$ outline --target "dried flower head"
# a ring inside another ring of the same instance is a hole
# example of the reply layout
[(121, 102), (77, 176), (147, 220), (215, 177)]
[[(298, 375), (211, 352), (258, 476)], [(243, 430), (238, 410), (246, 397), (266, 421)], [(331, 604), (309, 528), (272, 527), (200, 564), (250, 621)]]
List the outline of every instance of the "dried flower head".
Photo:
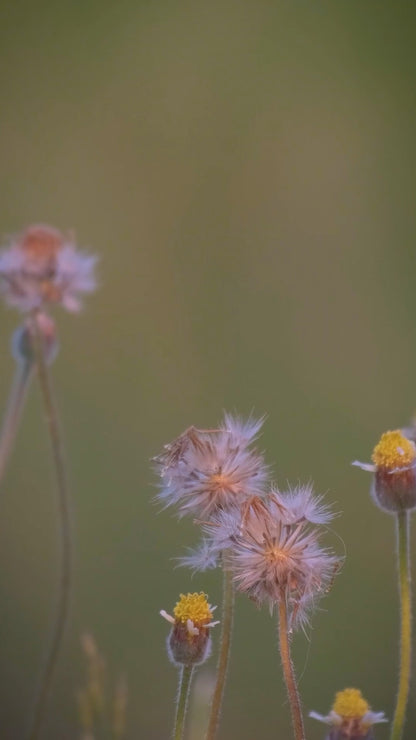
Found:
[(403, 434), (402, 430), (386, 431), (375, 447), (372, 454), (372, 464), (361, 463), (356, 461), (352, 464), (374, 473), (374, 477), (371, 492), (373, 498), (379, 507), (385, 511), (392, 513), (416, 508), (416, 447), (414, 442)]
[(61, 232), (51, 226), (39, 224), (30, 226), (15, 238), (9, 246), (0, 252), (0, 289), (7, 304), (16, 307), (24, 312), (39, 308), (48, 304), (61, 304), (70, 312), (78, 311), (81, 307), (80, 294), (93, 291), (96, 286), (94, 271), (97, 257), (79, 252), (71, 239), (66, 238)]
[(180, 665), (192, 665), (199, 664), (205, 661), (209, 655), (210, 649), (210, 628), (219, 623), (218, 621), (212, 621), (213, 611), (217, 608), (210, 605), (205, 594), (201, 592), (195, 593), (182, 594), (173, 611), (173, 616), (169, 615), (165, 610), (161, 610), (159, 614), (172, 624), (172, 629), (168, 639), (168, 653), (173, 663)]
[(331, 730), (328, 736), (327, 740), (369, 740), (373, 737), (372, 728), (374, 724), (388, 721), (385, 717), (383, 712), (376, 713), (371, 711), (368, 703), (363, 697), (360, 691), (354, 688), (348, 688), (337, 693), (335, 699), (332, 709), (326, 717), (313, 711), (308, 715), (331, 726)]
[(202, 519), (209, 517), (216, 511), (222, 510), (241, 502), (254, 495), (263, 494), (268, 475), (268, 470), (262, 455), (249, 447), (261, 428), (262, 420), (249, 420), (245, 422), (226, 414), (224, 421), (220, 428), (212, 430), (201, 430), (191, 427), (170, 444), (166, 445), (163, 452), (155, 459), (156, 467), (162, 479), (162, 486), (159, 496), (166, 506), (176, 505), (180, 516), (191, 514)]
[[(341, 563), (331, 552), (318, 546), (320, 531), (314, 520), (318, 519), (320, 524), (325, 524), (332, 516), (319, 497), (313, 503), (311, 485), (302, 488), (285, 496), (274, 490), (266, 499), (255, 499), (242, 509), (239, 521), (235, 523), (234, 531), (229, 538), (229, 550), (231, 566), (237, 588), (259, 604), (266, 602), (272, 611), (276, 604), (285, 602), (290, 612), (290, 626), (301, 626), (308, 621), (307, 614), (315, 605), (318, 598), (327, 591)], [(224, 525), (220, 520), (214, 540), (224, 535), (221, 529)], [(232, 525), (229, 519), (225, 524), (229, 531)]]

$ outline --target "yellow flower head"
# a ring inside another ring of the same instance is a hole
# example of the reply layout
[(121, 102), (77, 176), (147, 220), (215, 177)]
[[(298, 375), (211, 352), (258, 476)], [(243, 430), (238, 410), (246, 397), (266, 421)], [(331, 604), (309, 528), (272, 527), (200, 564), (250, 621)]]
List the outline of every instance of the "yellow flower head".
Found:
[(188, 665), (203, 663), (209, 655), (210, 649), (210, 628), (216, 625), (219, 621), (212, 621), (213, 612), (216, 607), (209, 604), (206, 595), (202, 592), (196, 593), (180, 594), (180, 598), (173, 609), (173, 617), (164, 610), (160, 611), (161, 616), (173, 626), (168, 639), (168, 655), (176, 665)]
[(372, 460), (376, 467), (388, 470), (407, 467), (413, 464), (416, 459), (416, 449), (414, 443), (405, 437), (399, 430), (385, 432), (376, 446), (373, 451)]
[(180, 594), (180, 599), (177, 603), (173, 611), (174, 616), (176, 621), (187, 623), (190, 619), (195, 626), (203, 626), (210, 622), (212, 618), (212, 614), (211, 607), (207, 600), (207, 596), (203, 592), (197, 593)]
[(372, 712), (368, 703), (363, 697), (360, 690), (353, 688), (347, 688), (342, 691), (337, 692), (333, 706), (328, 715), (324, 716), (315, 712), (310, 712), (308, 715), (331, 726), (330, 736), (331, 740), (369, 740), (373, 737), (372, 728), (374, 724), (388, 721), (382, 712)]
[(362, 719), (369, 710), (370, 708), (368, 702), (364, 699), (360, 690), (353, 688), (348, 688), (337, 693), (335, 699), (332, 710), (343, 718), (355, 718)]
[(399, 429), (383, 433), (372, 454), (372, 464), (356, 461), (352, 464), (374, 474), (371, 489), (371, 494), (376, 504), (383, 510), (389, 513), (395, 513), (416, 508), (416, 447), (412, 437), (407, 436)]

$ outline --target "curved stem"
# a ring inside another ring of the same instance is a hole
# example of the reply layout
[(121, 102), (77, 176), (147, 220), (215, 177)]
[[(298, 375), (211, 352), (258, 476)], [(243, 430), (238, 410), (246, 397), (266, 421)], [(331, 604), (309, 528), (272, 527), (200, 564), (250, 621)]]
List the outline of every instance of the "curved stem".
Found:
[(40, 733), (45, 715), (47, 703), (68, 617), (71, 587), (72, 565), (72, 545), (70, 503), (62, 441), (57, 411), (48, 368), (45, 360), (43, 343), (35, 313), (32, 319), (32, 333), (36, 365), (50, 439), (53, 459), (56, 473), (57, 493), (61, 549), (59, 587), (57, 609), (53, 625), (50, 644), (47, 650), (45, 663), (41, 677), (29, 734), (30, 740), (37, 740)]
[(4, 419), (0, 437), (0, 482), (2, 481), (9, 458), (11, 453), (22, 411), (27, 391), (33, 372), (33, 364), (29, 361), (24, 362), (23, 361), (16, 363), (16, 368)]
[(193, 671), (193, 665), (183, 665), (180, 674), (179, 688), (177, 702), (175, 723), (173, 736), (174, 740), (182, 740), (183, 736), (187, 706)]
[(286, 602), (283, 597), (279, 603), (279, 618), (278, 623), (279, 641), (279, 645), (284, 677), (291, 709), (293, 727), (295, 740), (305, 740), (305, 734), (301, 709), (300, 700), (293, 664), (291, 657), (288, 629), (287, 608)]
[(400, 662), (399, 685), (396, 706), (391, 733), (391, 740), (398, 740), (402, 737), (409, 693), (411, 662), (411, 625), (412, 621), (411, 606), (411, 590), (409, 544), (409, 515), (407, 511), (398, 512), (397, 519), (398, 569), (401, 617)]
[(222, 626), (219, 657), (218, 662), (216, 680), (211, 707), (210, 716), (206, 737), (206, 740), (214, 740), (218, 726), (230, 654), (234, 607), (234, 589), (231, 571), (227, 568), (227, 553), (223, 552), (223, 594), (222, 617)]

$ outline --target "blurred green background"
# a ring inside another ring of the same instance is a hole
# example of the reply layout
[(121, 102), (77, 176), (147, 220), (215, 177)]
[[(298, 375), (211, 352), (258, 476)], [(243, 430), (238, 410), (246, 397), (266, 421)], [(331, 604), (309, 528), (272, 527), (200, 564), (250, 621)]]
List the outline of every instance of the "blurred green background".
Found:
[[(336, 689), (358, 685), (374, 708), (392, 716), (396, 688), (398, 608), (396, 599), (393, 520), (377, 511), (368, 496), (369, 475), (351, 467), (351, 459), (367, 460), (381, 432), (407, 423), (416, 408), (416, 295), (415, 9), (411, 3), (239, 1), (148, 2), (26, 2), (3, 3), (0, 16), (2, 107), (0, 153), (1, 231), (5, 238), (31, 222), (48, 222), (62, 229), (75, 228), (79, 244), (100, 254), (100, 288), (79, 317), (57, 312), (62, 349), (53, 369), (68, 452), (76, 534), (76, 567), (72, 617), (53, 692), (44, 738), (64, 740), (80, 737), (75, 698), (85, 669), (79, 639), (84, 630), (93, 632), (113, 678), (124, 672), (129, 682), (128, 739), (165, 740), (170, 734), (177, 674), (164, 653), (168, 625), (157, 615), (160, 608), (171, 611), (180, 591), (205, 589), (214, 604), (221, 599), (220, 572), (191, 576), (171, 560), (197, 541), (198, 533), (190, 521), (177, 521), (152, 503), (157, 487), (149, 459), (189, 425), (215, 426), (225, 410), (268, 415), (261, 442), (279, 485), (311, 479), (343, 515), (333, 525), (347, 545), (347, 563), (315, 618), (308, 638), (298, 634), (293, 643), (305, 710), (328, 712)], [(56, 594), (57, 552), (53, 480), (38, 390), (33, 386), (1, 497), (0, 578), (0, 728), (4, 740), (22, 737)], [(290, 738), (289, 712), (281, 679), (273, 619), (240, 596), (220, 739)], [(5, 309), (0, 317), (3, 344), (0, 390), (5, 405), (13, 366), (7, 347), (19, 315)], [(406, 738), (415, 736), (416, 708), (414, 685)], [(324, 726), (307, 719), (308, 738), (323, 738)], [(200, 674), (200, 684), (215, 664), (214, 656)], [(388, 728), (379, 726), (376, 737), (387, 738)]]

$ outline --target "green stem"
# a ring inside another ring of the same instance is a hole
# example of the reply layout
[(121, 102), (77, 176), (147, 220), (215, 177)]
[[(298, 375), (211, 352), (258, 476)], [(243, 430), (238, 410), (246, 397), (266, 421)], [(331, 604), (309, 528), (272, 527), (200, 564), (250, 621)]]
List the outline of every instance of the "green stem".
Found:
[(398, 740), (402, 737), (405, 720), (409, 692), (411, 665), (411, 626), (412, 622), (411, 607), (411, 588), (409, 546), (409, 514), (406, 510), (398, 513), (397, 518), (398, 569), (399, 573), (399, 584), (401, 619), (400, 662), (399, 685), (396, 706), (391, 733), (391, 740)]
[(294, 734), (295, 740), (305, 740), (305, 734), (302, 715), (300, 700), (293, 663), (291, 658), (289, 637), (288, 630), (287, 607), (285, 599), (282, 598), (279, 603), (279, 617), (278, 622), (279, 644), (282, 665), (291, 711)]
[(194, 665), (183, 665), (180, 674), (179, 688), (177, 702), (175, 722), (173, 737), (174, 740), (182, 740), (184, 731), (184, 726), (191, 683)]
[(234, 589), (231, 570), (227, 566), (227, 554), (223, 552), (223, 593), (222, 616), (222, 626), (219, 657), (218, 662), (216, 680), (211, 707), (210, 716), (206, 737), (206, 740), (214, 740), (218, 726), (225, 685), (230, 654), (234, 607)]
[(36, 313), (32, 318), (32, 333), (37, 372), (44, 406), (51, 445), (52, 455), (56, 473), (57, 493), (61, 548), (59, 588), (57, 608), (51, 634), (51, 640), (47, 652), (29, 733), (29, 740), (37, 740), (40, 734), (45, 715), (47, 703), (58, 658), (68, 618), (72, 575), (72, 545), (70, 503), (62, 441), (57, 412), (51, 381), (44, 355), (43, 342), (37, 320)]
[(33, 372), (33, 364), (28, 361), (21, 361), (17, 363), (13, 381), (3, 423), (0, 439), (0, 482), (2, 481), (9, 458), (11, 453), (22, 411), (27, 391)]

